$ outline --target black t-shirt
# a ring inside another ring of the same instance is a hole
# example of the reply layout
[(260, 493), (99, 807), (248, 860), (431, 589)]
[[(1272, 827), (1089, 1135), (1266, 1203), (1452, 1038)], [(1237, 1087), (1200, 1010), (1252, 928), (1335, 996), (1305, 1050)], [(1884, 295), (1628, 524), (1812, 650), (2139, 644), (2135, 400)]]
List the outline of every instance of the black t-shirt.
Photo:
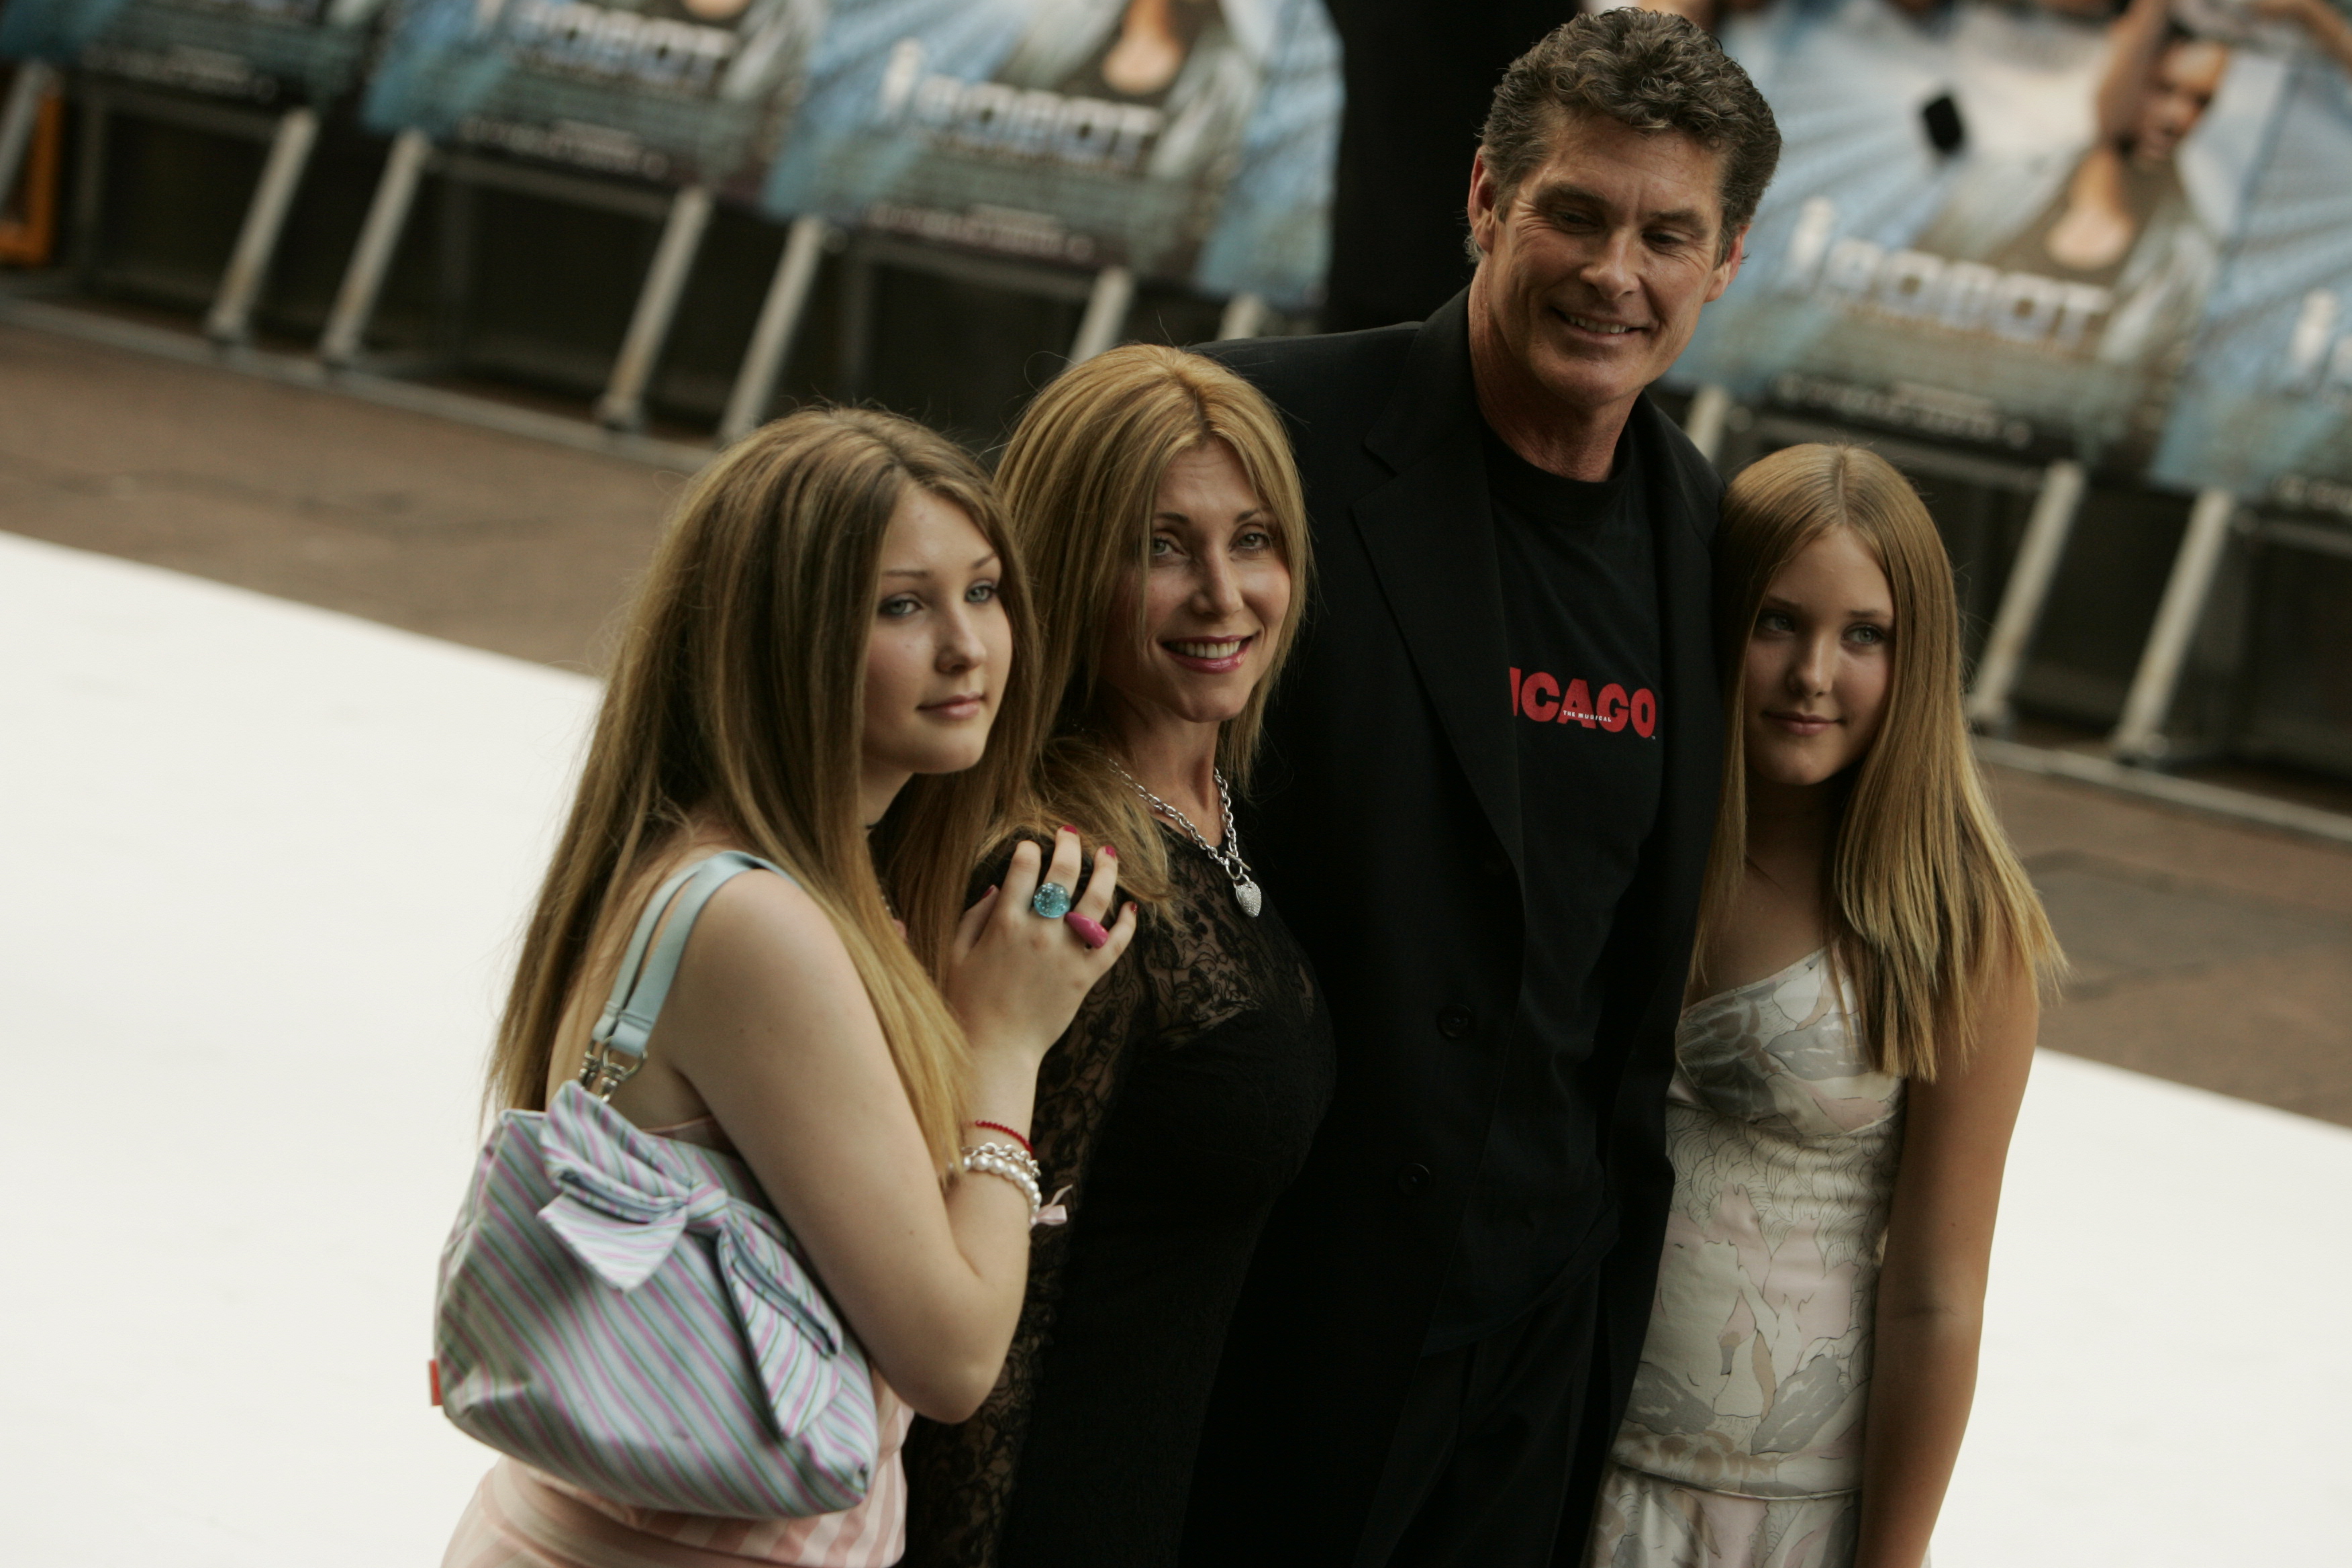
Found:
[(1612, 1213), (1597, 1145), (1602, 1110), (1581, 1079), (1609, 994), (1601, 956), (1660, 806), (1664, 772), (1660, 619), (1651, 517), (1630, 426), (1606, 481), (1566, 480), (1528, 464), (1489, 432), (1486, 453), (1511, 667), (1495, 691), (1512, 701), (1520, 790), (1525, 932), (1523, 977), (1504, 1082), (1463, 1227), (1461, 1250), (1442, 1297), (1428, 1347), (1444, 1350), (1494, 1331), (1594, 1260), (1612, 1235)]

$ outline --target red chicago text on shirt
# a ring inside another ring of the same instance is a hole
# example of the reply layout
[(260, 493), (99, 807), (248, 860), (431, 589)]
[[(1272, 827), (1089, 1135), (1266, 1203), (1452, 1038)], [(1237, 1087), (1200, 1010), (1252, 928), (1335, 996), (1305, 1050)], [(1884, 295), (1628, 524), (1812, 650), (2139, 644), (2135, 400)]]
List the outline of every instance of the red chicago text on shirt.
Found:
[(1658, 718), (1658, 700), (1654, 691), (1644, 687), (1629, 693), (1618, 683), (1602, 684), (1596, 699), (1583, 679), (1570, 679), (1564, 686), (1552, 675), (1540, 671), (1526, 672), (1513, 667), (1510, 670), (1512, 712), (1538, 723), (1578, 723), (1589, 730), (1597, 729), (1614, 733), (1630, 727), (1636, 735), (1647, 739), (1654, 734)]

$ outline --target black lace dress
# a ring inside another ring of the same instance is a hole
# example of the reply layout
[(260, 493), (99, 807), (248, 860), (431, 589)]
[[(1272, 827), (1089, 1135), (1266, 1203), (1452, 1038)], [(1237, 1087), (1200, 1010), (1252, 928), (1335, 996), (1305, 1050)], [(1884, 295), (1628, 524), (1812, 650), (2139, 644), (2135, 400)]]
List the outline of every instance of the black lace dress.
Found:
[(1299, 1171), (1331, 1095), (1335, 1060), (1328, 1014), (1306, 958), (1270, 900), (1255, 920), (1241, 913), (1225, 874), (1187, 840), (1165, 830), (1176, 897), (1148, 917), (1130, 951), (1091, 994), (1042, 1070), (1032, 1138), (1049, 1189), (1069, 1184), (1068, 1225), (1034, 1232), (1028, 1293), (1003, 1375), (980, 1413), (958, 1427), (919, 1421), (905, 1450), (909, 1489), (908, 1568), (1145, 1568), (1175, 1563), (1197, 1441), (1232, 1311), (1259, 1234), (1274, 1202)]

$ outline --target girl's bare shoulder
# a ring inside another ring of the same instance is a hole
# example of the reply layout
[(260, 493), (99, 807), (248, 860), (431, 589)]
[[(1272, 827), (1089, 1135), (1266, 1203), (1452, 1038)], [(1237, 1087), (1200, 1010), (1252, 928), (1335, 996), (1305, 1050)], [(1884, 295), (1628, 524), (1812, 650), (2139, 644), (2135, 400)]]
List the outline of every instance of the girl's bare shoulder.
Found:
[(755, 869), (730, 879), (706, 903), (688, 943), (688, 963), (697, 978), (764, 993), (808, 984), (858, 984), (846, 945), (827, 910), (793, 878)]

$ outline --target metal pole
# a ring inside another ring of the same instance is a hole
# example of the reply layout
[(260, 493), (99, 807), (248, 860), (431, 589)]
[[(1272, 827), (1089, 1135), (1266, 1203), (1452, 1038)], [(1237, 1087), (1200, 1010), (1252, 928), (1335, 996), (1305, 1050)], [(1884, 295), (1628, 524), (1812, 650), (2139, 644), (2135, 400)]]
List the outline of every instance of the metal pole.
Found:
[(205, 324), (205, 335), (221, 343), (243, 342), (250, 337), (250, 315), (264, 283), (294, 195), (316, 141), (320, 120), (315, 110), (302, 106), (287, 111), (278, 121), (264, 168), (227, 267)]
[(362, 351), (365, 333), (414, 201), (419, 181), (430, 154), (430, 142), (423, 132), (412, 129), (401, 132), (392, 144), (356, 246), (349, 263), (319, 345), (318, 355), (329, 364), (344, 365), (354, 362)]
[(5, 207), (26, 163), (40, 106), (58, 81), (58, 74), (54, 65), (39, 60), (19, 61), (5, 107), (0, 105), (0, 207)]
[(1713, 463), (1719, 453), (1727, 417), (1732, 403), (1727, 389), (1719, 384), (1708, 383), (1700, 386), (1692, 398), (1684, 423), (1685, 433), (1702, 456)]
[(730, 444), (761, 425), (772, 399), (775, 384), (790, 353), (810, 297), (823, 251), (835, 231), (824, 219), (810, 215), (793, 219), (719, 426), (719, 441)]
[(597, 421), (614, 429), (637, 430), (644, 426), (644, 395), (668, 332), (713, 206), (712, 195), (705, 186), (688, 184), (677, 193), (607, 386), (595, 409)]
[(2199, 492), (2118, 725), (2108, 742), (2110, 752), (2123, 762), (2153, 763), (2161, 759), (2170, 748), (2162, 730), (2170, 710), (2180, 671), (2222, 560), (2228, 533), (2237, 510), (2236, 497), (2225, 489), (2209, 489)]
[(2049, 465), (2008, 578), (1966, 705), (1967, 716), (1976, 726), (1996, 731), (2005, 731), (2012, 721), (2008, 698), (2021, 671), (2086, 489), (2084, 465), (2074, 459), (2059, 459)]
[(1223, 309), (1217, 332), (1218, 341), (1251, 338), (1260, 334), (1268, 313), (1266, 301), (1262, 296), (1252, 291), (1234, 295)]
[(1134, 291), (1134, 276), (1126, 267), (1110, 267), (1097, 273), (1070, 354), (1071, 363), (1082, 363), (1115, 346), (1120, 338)]

